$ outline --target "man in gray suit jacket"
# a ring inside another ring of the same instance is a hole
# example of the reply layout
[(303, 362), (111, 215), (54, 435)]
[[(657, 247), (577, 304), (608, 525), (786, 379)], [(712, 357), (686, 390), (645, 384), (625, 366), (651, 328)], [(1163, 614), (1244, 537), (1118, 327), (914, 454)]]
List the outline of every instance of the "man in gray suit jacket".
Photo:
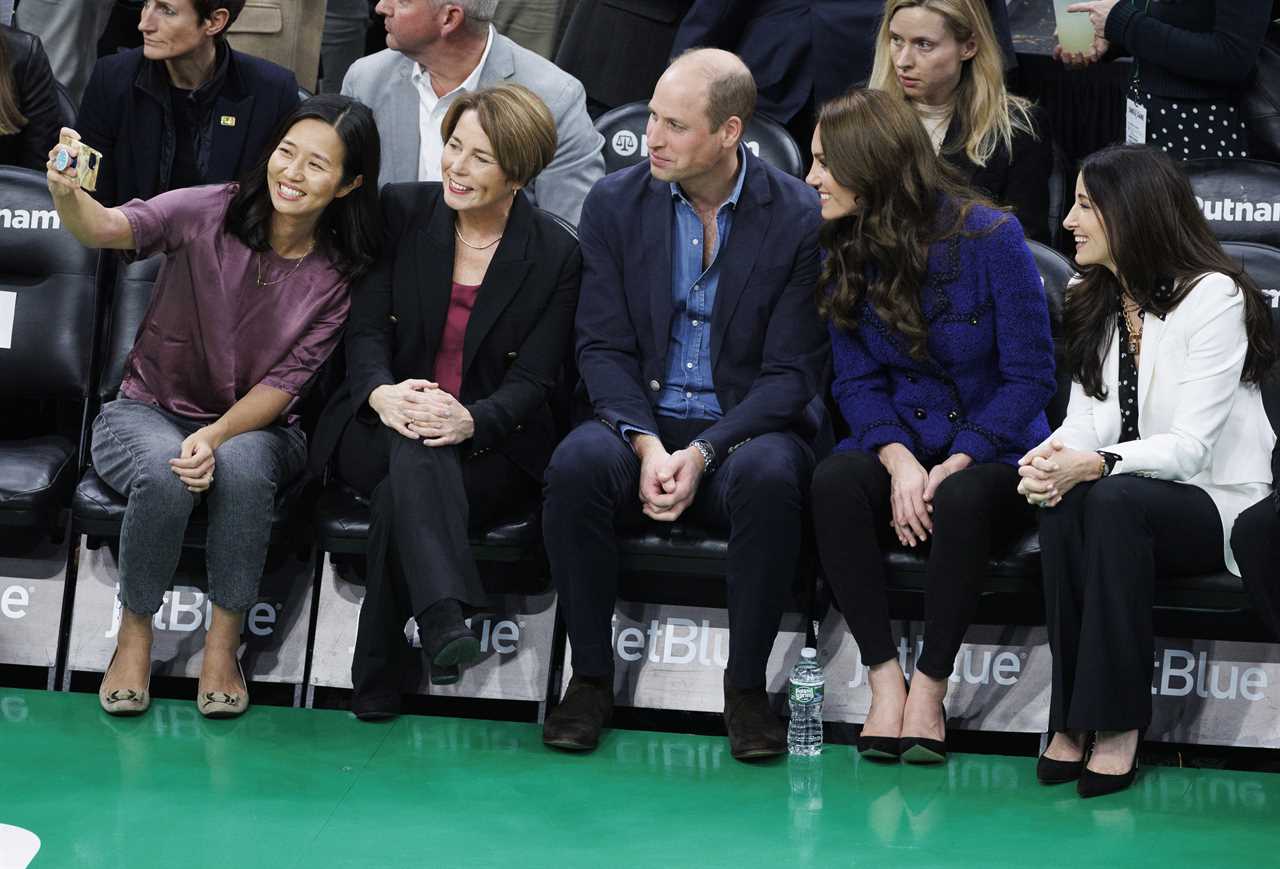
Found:
[(604, 174), (603, 141), (587, 113), (583, 85), (548, 61), (497, 33), (490, 23), (499, 0), (380, 0), (375, 11), (385, 17), (388, 49), (354, 62), (343, 81), (342, 93), (360, 100), (372, 108), (382, 141), (380, 183), (440, 180), (441, 120), (458, 93), (513, 81), (530, 89), (546, 103), (557, 123), (558, 143), (555, 157), (526, 190), (536, 205), (576, 225), (588, 190)]

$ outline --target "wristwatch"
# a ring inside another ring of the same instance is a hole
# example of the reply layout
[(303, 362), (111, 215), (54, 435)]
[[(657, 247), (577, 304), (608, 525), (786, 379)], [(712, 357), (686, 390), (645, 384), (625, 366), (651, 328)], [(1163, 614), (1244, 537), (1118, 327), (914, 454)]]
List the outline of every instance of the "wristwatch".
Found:
[(696, 439), (690, 442), (689, 446), (697, 449), (702, 456), (704, 463), (704, 474), (711, 474), (715, 469), (715, 464), (716, 456), (714, 447), (710, 442), (704, 439)]
[(1110, 476), (1116, 463), (1121, 461), (1122, 457), (1118, 454), (1101, 450), (1096, 450), (1097, 454), (1102, 458), (1102, 470), (1101, 477)]

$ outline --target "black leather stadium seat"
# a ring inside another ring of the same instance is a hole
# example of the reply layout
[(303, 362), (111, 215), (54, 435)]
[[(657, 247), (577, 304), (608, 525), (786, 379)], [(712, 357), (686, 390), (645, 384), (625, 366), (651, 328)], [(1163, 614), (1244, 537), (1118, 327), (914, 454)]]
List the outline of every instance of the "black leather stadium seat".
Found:
[[(53, 526), (69, 502), (75, 476), (84, 409), (90, 388), (90, 368), (95, 322), (97, 253), (86, 249), (61, 227), (42, 173), (0, 165), (0, 409), (5, 431), (22, 433), (0, 441), (0, 525), (27, 527)], [(62, 403), (71, 408), (64, 423), (41, 419), (32, 432), (30, 421), (16, 419), (30, 402)]]
[[(648, 116), (648, 105), (642, 101), (618, 107), (600, 116), (594, 125), (604, 138), (603, 152), (607, 172), (614, 172), (647, 159), (645, 132)], [(757, 156), (774, 166), (796, 177), (803, 177), (805, 169), (801, 150), (783, 126), (757, 113), (747, 125), (744, 137), (747, 147)]]
[(1197, 199), (1216, 237), (1222, 241), (1255, 242), (1270, 245), (1280, 245), (1280, 165), (1252, 159), (1215, 159), (1190, 160), (1183, 164)]
[[(341, 554), (362, 554), (366, 551), (370, 521), (369, 502), (347, 487), (333, 482), (321, 493), (316, 510), (316, 519), (319, 543), (324, 551)], [(478, 559), (494, 561), (518, 561), (541, 543), (540, 515), (533, 505), (523, 510), (517, 510), (486, 531), (473, 536), (471, 540), (473, 552)]]

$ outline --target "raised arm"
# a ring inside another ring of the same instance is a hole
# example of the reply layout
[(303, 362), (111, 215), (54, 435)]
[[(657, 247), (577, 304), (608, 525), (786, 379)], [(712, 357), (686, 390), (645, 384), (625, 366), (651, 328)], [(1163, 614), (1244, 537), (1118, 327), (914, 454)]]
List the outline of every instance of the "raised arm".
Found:
[[(56, 145), (50, 152), (47, 167), (48, 186), (63, 226), (87, 247), (99, 249), (134, 250), (136, 246), (133, 230), (124, 213), (116, 208), (106, 208), (81, 188), (76, 166), (71, 165), (59, 172), (55, 162), (60, 151), (65, 147), (72, 157), (78, 157), (79, 145), (64, 146)], [(79, 142), (79, 133), (69, 128), (63, 128), (61, 134), (71, 136)]]

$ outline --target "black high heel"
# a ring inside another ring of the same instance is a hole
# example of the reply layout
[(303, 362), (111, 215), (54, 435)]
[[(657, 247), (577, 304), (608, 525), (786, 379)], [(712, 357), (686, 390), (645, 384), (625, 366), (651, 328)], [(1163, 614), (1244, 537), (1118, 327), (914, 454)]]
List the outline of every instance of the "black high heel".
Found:
[[(947, 756), (946, 744), (945, 740), (936, 740), (919, 737), (904, 737), (900, 740), (901, 752), (901, 759), (907, 763), (918, 764), (938, 764), (945, 763)], [(939, 703), (945, 728), (946, 717), (945, 704)]]
[[(1048, 785), (1064, 784), (1079, 779), (1083, 772), (1088, 754), (1088, 740), (1086, 735), (1083, 757), (1077, 761), (1062, 761), (1051, 759), (1042, 754), (1037, 759), (1036, 774), (1037, 779), (1041, 784)], [(1050, 742), (1053, 737), (1050, 733)]]
[(1138, 769), (1138, 752), (1142, 738), (1139, 738), (1139, 745), (1135, 746), (1132, 765), (1126, 773), (1118, 774), (1109, 774), (1101, 773), (1088, 769), (1086, 765), (1082, 771), (1077, 786), (1078, 795), (1082, 798), (1090, 798), (1112, 794), (1126, 789), (1131, 786), (1136, 777)]
[[(894, 762), (899, 760), (901, 753), (901, 738), (882, 736), (864, 736), (860, 733), (856, 742), (856, 747), (860, 756), (875, 760)], [(904, 674), (903, 680), (904, 690), (909, 691), (909, 685)]]

